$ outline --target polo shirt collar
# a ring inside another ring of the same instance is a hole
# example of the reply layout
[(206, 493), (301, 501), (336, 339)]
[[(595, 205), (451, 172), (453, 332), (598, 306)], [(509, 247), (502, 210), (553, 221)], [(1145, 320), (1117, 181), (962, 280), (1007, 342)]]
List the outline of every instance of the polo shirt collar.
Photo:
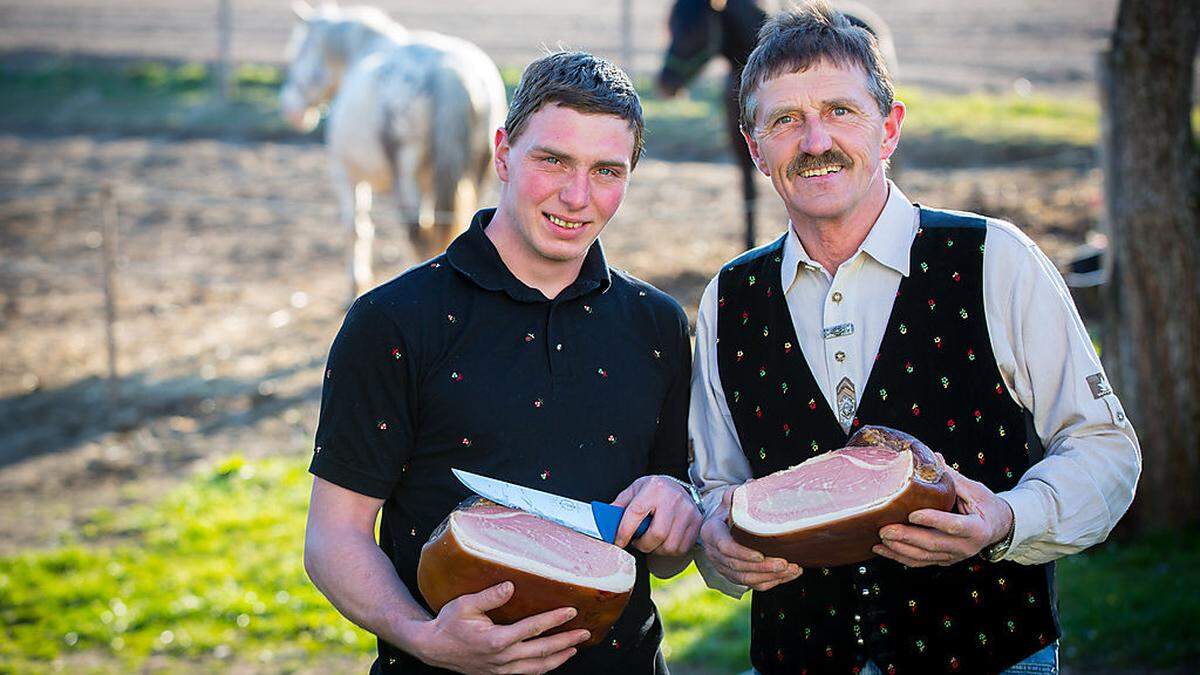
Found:
[[(889, 195), (881, 213), (854, 257), (864, 252), (881, 264), (894, 270), (904, 276), (908, 276), (910, 269), (910, 249), (918, 226), (917, 209), (894, 183), (889, 180)], [(789, 222), (787, 238), (784, 243), (781, 272), (781, 283), (786, 292), (793, 283), (801, 265), (817, 269), (822, 267), (807, 254), (793, 227)]]
[[(493, 291), (503, 291), (518, 302), (546, 302), (547, 298), (537, 289), (531, 288), (522, 282), (508, 269), (494, 245), (485, 233), (485, 229), (492, 219), (496, 210), (492, 208), (479, 210), (473, 218), (468, 230), (454, 240), (446, 251), (447, 261), (456, 270), (482, 288)], [(594, 290), (606, 291), (611, 284), (611, 276), (600, 241), (596, 240), (588, 250), (576, 280), (561, 292), (556, 299), (569, 299), (581, 296)]]

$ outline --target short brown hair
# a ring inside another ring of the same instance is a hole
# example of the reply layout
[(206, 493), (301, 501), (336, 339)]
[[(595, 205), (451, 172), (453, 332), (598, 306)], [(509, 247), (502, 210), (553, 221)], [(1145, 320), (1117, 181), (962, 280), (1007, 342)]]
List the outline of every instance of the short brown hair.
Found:
[(545, 55), (529, 64), (524, 71), (513, 97), (504, 126), (510, 142), (514, 141), (524, 130), (530, 117), (547, 104), (555, 104), (587, 114), (609, 114), (626, 120), (634, 134), (634, 147), (630, 165), (635, 168), (643, 150), (644, 119), (640, 100), (632, 82), (625, 72), (609, 61), (585, 52), (571, 51), (561, 51)]
[(753, 132), (756, 108), (753, 93), (764, 82), (785, 73), (803, 72), (823, 60), (842, 66), (858, 66), (863, 68), (867, 76), (867, 87), (884, 117), (890, 112), (894, 99), (894, 87), (875, 35), (865, 28), (855, 25), (843, 14), (833, 9), (824, 0), (813, 0), (770, 18), (760, 30), (757, 45), (748, 58), (741, 77), (739, 96), (741, 124), (748, 134)]

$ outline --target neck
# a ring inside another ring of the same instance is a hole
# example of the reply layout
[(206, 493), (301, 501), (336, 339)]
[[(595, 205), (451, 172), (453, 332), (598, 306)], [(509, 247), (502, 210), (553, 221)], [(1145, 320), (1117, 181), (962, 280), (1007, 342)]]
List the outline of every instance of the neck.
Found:
[(484, 232), (496, 248), (504, 264), (513, 275), (524, 284), (539, 291), (549, 299), (553, 299), (578, 278), (585, 256), (568, 260), (553, 260), (538, 255), (524, 239), (514, 222), (502, 208), (498, 208)]
[(866, 198), (849, 213), (825, 218), (818, 218), (799, 216), (789, 210), (791, 225), (809, 257), (819, 264), (832, 275), (836, 274), (837, 269), (858, 251), (881, 214), (889, 194), (889, 188), (882, 176), (879, 186), (870, 189)]

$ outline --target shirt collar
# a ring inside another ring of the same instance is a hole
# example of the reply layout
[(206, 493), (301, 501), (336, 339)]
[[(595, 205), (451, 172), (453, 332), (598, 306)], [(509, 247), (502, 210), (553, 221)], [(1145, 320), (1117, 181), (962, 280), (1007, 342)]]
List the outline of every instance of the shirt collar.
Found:
[[(503, 291), (515, 300), (522, 302), (544, 302), (548, 299), (538, 290), (528, 286), (515, 277), (503, 261), (494, 245), (484, 232), (497, 210), (492, 208), (479, 210), (473, 218), (468, 230), (455, 239), (446, 250), (447, 261), (452, 267), (482, 288), (493, 291)], [(596, 289), (606, 291), (611, 284), (611, 275), (600, 241), (596, 240), (588, 250), (576, 280), (560, 293), (557, 299), (569, 299), (581, 296)]]
[[(888, 180), (889, 195), (881, 213), (853, 258), (860, 252), (865, 252), (881, 264), (894, 270), (904, 276), (908, 276), (910, 269), (910, 249), (918, 224), (918, 210), (894, 183)], [(782, 259), (781, 276), (782, 288), (786, 291), (793, 283), (801, 265), (820, 269), (820, 265), (808, 255), (789, 221)]]

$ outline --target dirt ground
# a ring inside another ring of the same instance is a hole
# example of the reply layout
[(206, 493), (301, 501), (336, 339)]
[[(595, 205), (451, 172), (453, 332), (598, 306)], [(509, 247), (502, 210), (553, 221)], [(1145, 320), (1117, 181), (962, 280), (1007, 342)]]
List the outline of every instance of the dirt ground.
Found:
[[(311, 446), (323, 359), (340, 321), (347, 284), (342, 263), (342, 239), (320, 145), (72, 136), (35, 138), (0, 134), (0, 250), (0, 304), (0, 504), (0, 554), (53, 544), (96, 505), (114, 506), (151, 497), (205, 460), (230, 454), (306, 456)], [(721, 263), (738, 253), (741, 240), (735, 168), (731, 165), (646, 160), (637, 170), (626, 204), (602, 237), (610, 260), (672, 293), (693, 316), (702, 288)], [(909, 197), (927, 204), (977, 210), (1010, 218), (1036, 237), (1053, 257), (1062, 258), (1096, 221), (1099, 205), (1099, 175), (1087, 169), (1027, 167), (944, 171), (907, 170), (901, 179)], [(119, 227), (117, 293), (120, 380), (115, 404), (107, 384), (101, 270), (101, 218), (95, 188), (104, 182), (116, 189)], [(377, 200), (379, 279), (390, 278), (412, 262), (385, 197)], [(764, 183), (760, 213), (763, 242), (781, 232), (786, 222), (769, 184)]]
[[(911, 0), (859, 0), (880, 15), (892, 28), (900, 61), (899, 82), (955, 90), (1004, 90), (1023, 78), (1041, 90), (1091, 89), (1096, 52), (1105, 46), (1115, 18), (1116, 0)], [(168, 0), (0, 0), (0, 50), (27, 49), (212, 60), (217, 56), (216, 1), (197, 3)], [(380, 0), (357, 2), (346, 0), (342, 4), (375, 4), (411, 28), (441, 31), (477, 42), (500, 64), (520, 65), (530, 60), (545, 44), (587, 49), (612, 58), (621, 57), (620, 16), (623, 2), (515, 0), (482, 3), (475, 0)], [(233, 0), (232, 57), (263, 62), (281, 62), (292, 21), (289, 0)], [(632, 10), (632, 70), (644, 74), (657, 70), (667, 41), (666, 18), (673, 0), (628, 0)], [(766, 0), (766, 5), (780, 5), (787, 0)]]

